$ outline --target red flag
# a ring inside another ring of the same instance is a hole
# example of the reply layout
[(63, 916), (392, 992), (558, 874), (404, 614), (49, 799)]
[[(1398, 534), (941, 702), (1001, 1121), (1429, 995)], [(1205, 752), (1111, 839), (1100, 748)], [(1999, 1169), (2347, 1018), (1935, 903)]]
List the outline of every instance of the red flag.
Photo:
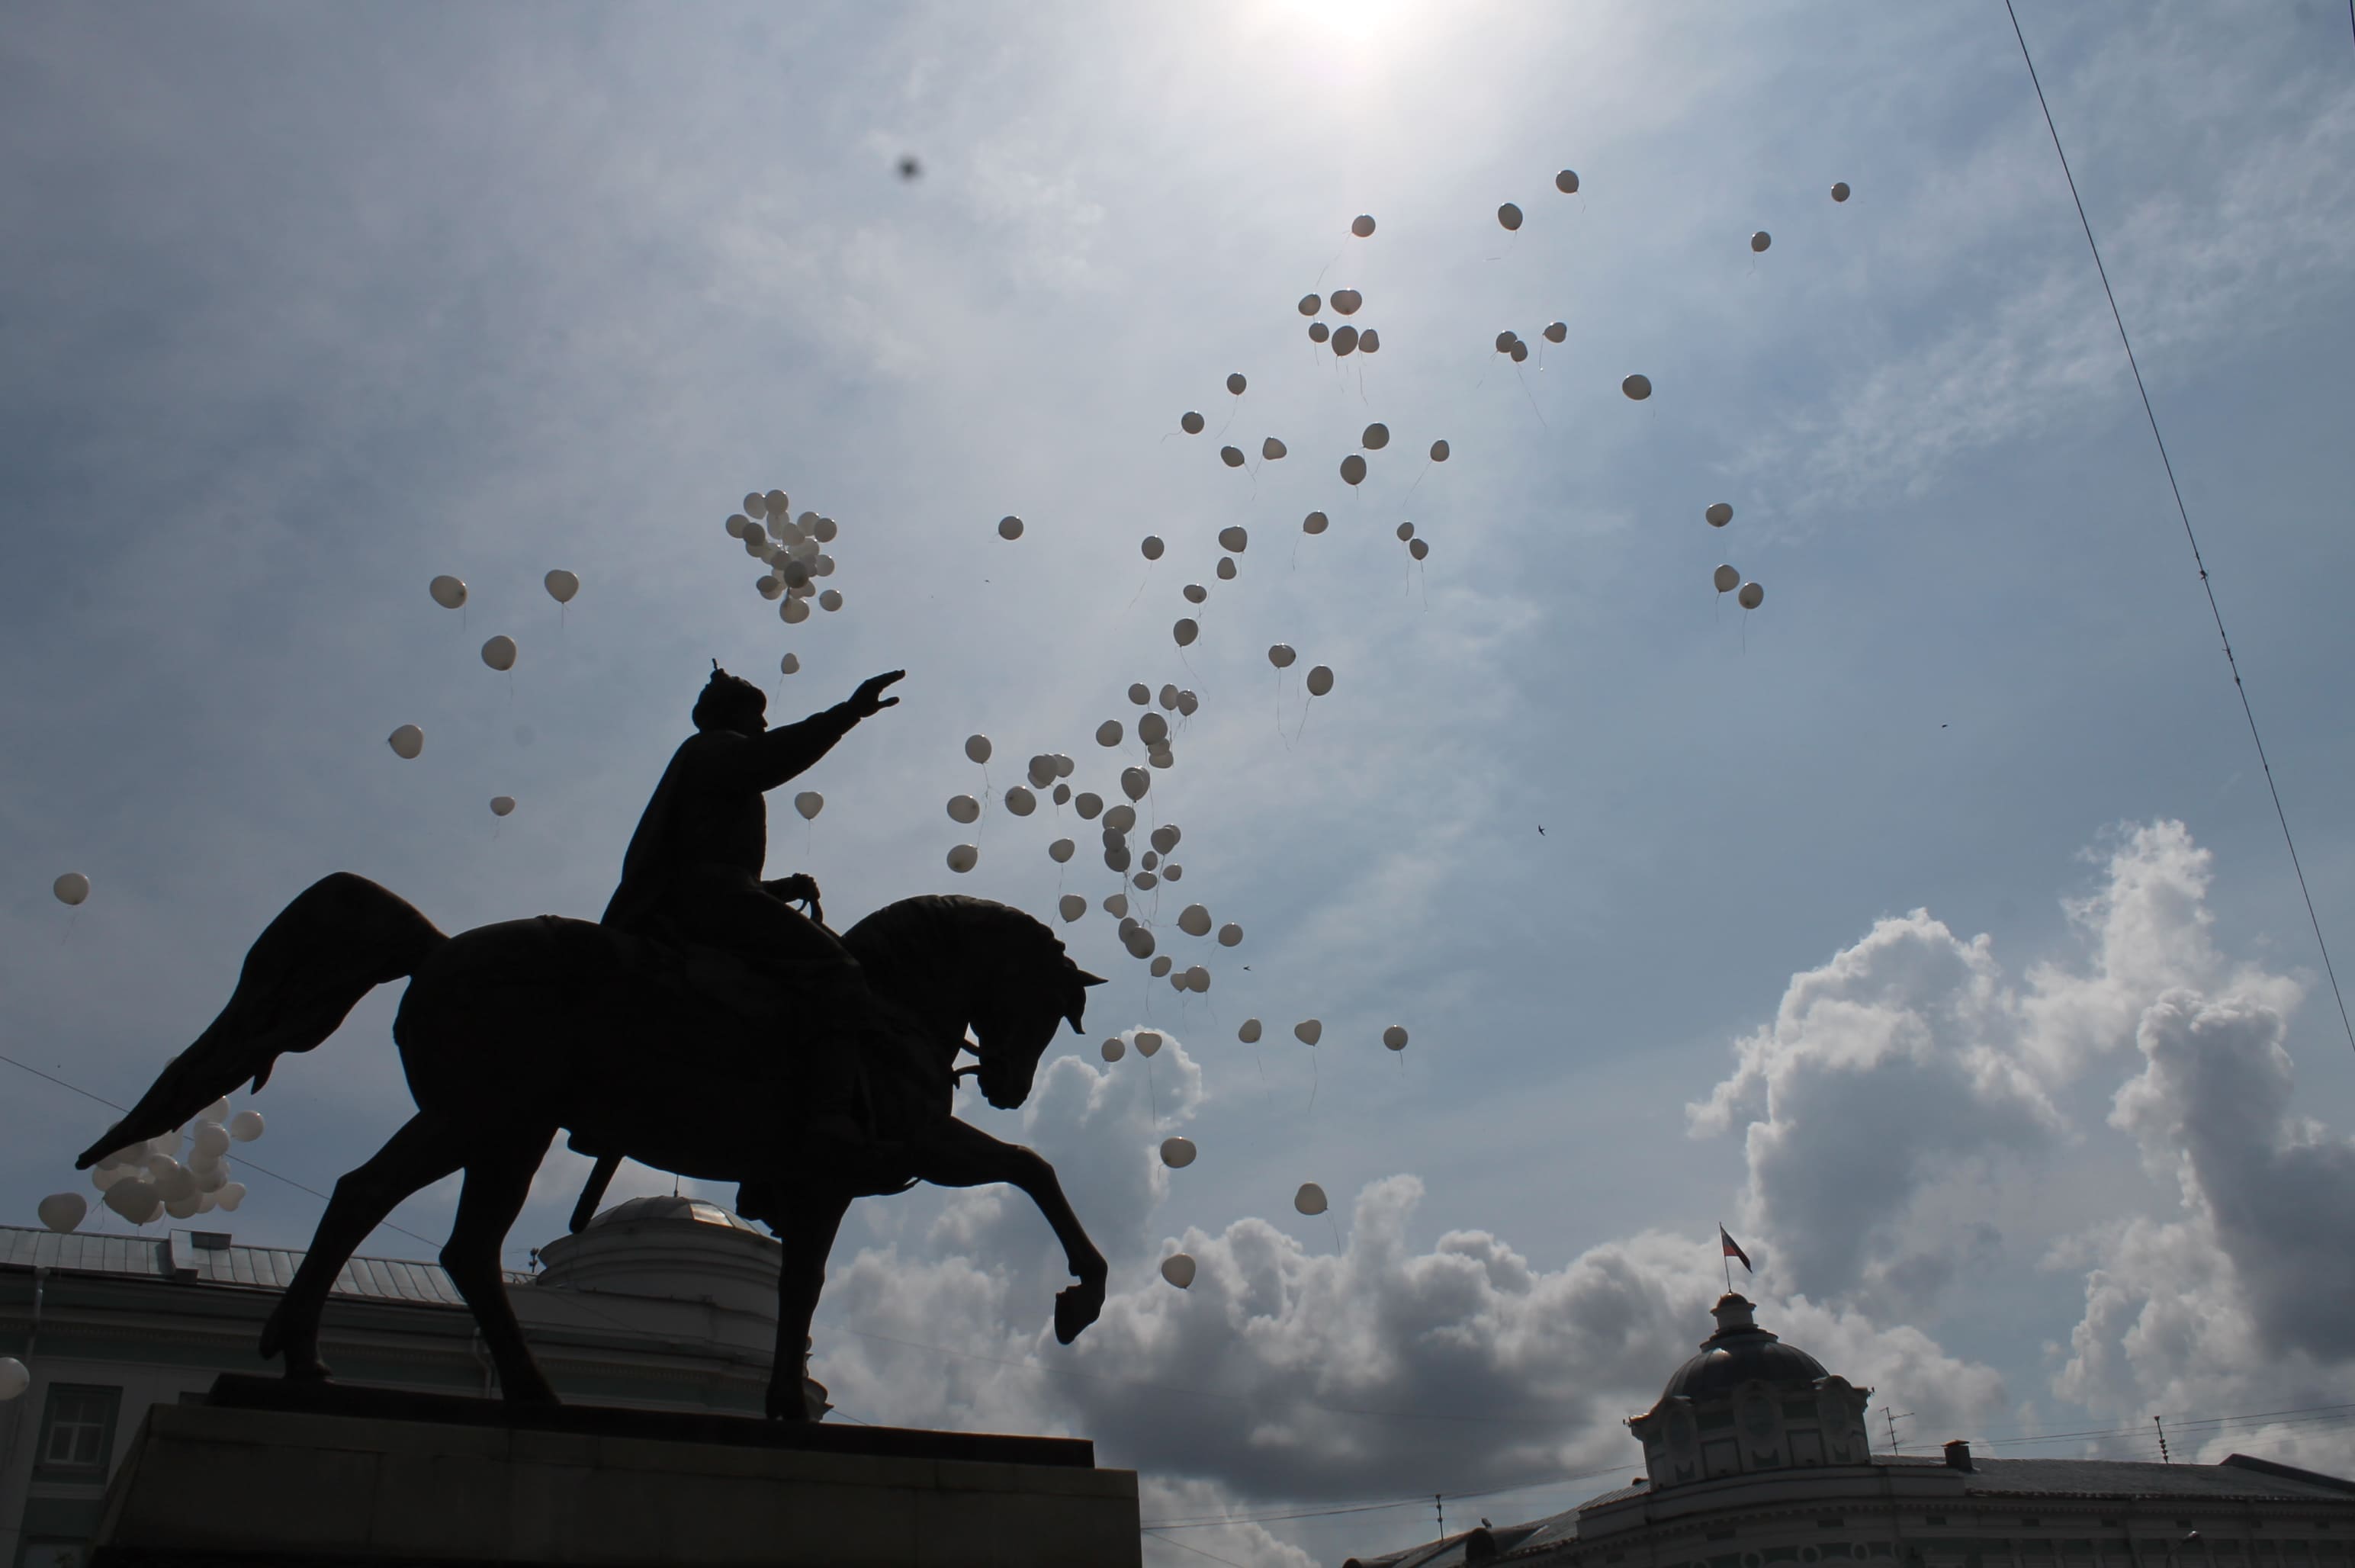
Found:
[(1746, 1272), (1755, 1273), (1751, 1261), (1740, 1245), (1728, 1234), (1721, 1223), (1720, 1230), (1722, 1255), (1729, 1258), (1737, 1259), (1742, 1263)]

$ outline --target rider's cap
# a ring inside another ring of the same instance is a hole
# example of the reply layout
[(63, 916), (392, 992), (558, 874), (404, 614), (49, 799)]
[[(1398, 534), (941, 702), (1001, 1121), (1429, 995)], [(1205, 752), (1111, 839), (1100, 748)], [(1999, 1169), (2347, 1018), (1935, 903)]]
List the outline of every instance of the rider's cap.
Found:
[(725, 728), (747, 714), (764, 714), (768, 698), (762, 688), (721, 669), (714, 660), (712, 673), (692, 709), (692, 720), (698, 731)]

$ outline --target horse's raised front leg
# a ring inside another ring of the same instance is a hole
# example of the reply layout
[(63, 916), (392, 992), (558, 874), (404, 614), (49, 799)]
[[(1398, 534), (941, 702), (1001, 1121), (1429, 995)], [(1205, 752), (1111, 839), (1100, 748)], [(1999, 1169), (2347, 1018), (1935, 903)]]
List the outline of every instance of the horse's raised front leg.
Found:
[(1030, 1198), (1052, 1229), (1079, 1283), (1057, 1294), (1053, 1321), (1059, 1343), (1069, 1344), (1100, 1315), (1104, 1301), (1108, 1271), (1104, 1259), (1090, 1241), (1063, 1192), (1053, 1167), (1031, 1149), (1001, 1141), (961, 1121), (951, 1118), (936, 1136), (911, 1153), (913, 1168), (922, 1179), (938, 1186), (964, 1188), (1003, 1182), (1015, 1186)]
[(781, 1422), (810, 1419), (805, 1395), (807, 1350), (810, 1324), (824, 1285), (827, 1260), (852, 1195), (806, 1185), (792, 1190), (777, 1229), (783, 1248), (780, 1272), (776, 1347), (766, 1400), (766, 1415)]

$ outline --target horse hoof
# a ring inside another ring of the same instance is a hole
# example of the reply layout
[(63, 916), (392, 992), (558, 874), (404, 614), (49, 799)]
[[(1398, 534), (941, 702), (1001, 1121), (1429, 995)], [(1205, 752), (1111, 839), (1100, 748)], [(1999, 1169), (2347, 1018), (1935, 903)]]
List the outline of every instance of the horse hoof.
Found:
[(1068, 1345), (1099, 1317), (1104, 1299), (1104, 1286), (1082, 1284), (1065, 1288), (1056, 1296), (1054, 1310), (1054, 1328), (1059, 1343)]

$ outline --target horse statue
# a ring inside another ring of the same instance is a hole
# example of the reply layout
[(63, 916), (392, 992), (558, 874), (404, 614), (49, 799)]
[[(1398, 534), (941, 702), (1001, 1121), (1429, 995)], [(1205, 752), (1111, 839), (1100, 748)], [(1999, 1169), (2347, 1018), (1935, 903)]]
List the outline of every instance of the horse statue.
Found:
[(1087, 988), (1103, 981), (1078, 967), (1045, 924), (1002, 903), (956, 895), (907, 898), (867, 916), (841, 938), (865, 972), (872, 1007), (858, 1037), (859, 1065), (890, 1179), (838, 1175), (794, 1158), (794, 1078), (774, 987), (727, 955), (660, 945), (608, 926), (546, 915), (444, 935), (410, 904), (368, 879), (336, 872), (301, 893), (255, 941), (227, 1008), (119, 1122), (78, 1158), (78, 1168), (180, 1125), (244, 1082), (260, 1091), (281, 1055), (319, 1046), (374, 986), (410, 979), (392, 1029), (418, 1112), (375, 1156), (338, 1179), (308, 1252), (261, 1334), (261, 1356), (282, 1356), (287, 1378), (325, 1381), (318, 1335), (323, 1305), (344, 1263), (401, 1200), (457, 1170), (465, 1173), (453, 1227), (439, 1258), (479, 1325), (508, 1402), (557, 1403), (524, 1339), (502, 1280), (501, 1247), (557, 1131), (599, 1158), (573, 1222), (578, 1230), (623, 1154), (699, 1180), (732, 1181), (778, 1195), (771, 1222), (783, 1242), (776, 1351), (765, 1406), (773, 1420), (808, 1420), (803, 1393), (808, 1331), (838, 1225), (854, 1198), (926, 1183), (958, 1188), (1007, 1182), (1028, 1194), (1054, 1232), (1076, 1281), (1054, 1298), (1054, 1332), (1067, 1345), (1102, 1312), (1108, 1272), (1045, 1159), (954, 1117), (955, 1081), (971, 1072), (992, 1106), (1010, 1110), (1028, 1099), (1039, 1061), (1066, 1019), (1081, 1029)]

